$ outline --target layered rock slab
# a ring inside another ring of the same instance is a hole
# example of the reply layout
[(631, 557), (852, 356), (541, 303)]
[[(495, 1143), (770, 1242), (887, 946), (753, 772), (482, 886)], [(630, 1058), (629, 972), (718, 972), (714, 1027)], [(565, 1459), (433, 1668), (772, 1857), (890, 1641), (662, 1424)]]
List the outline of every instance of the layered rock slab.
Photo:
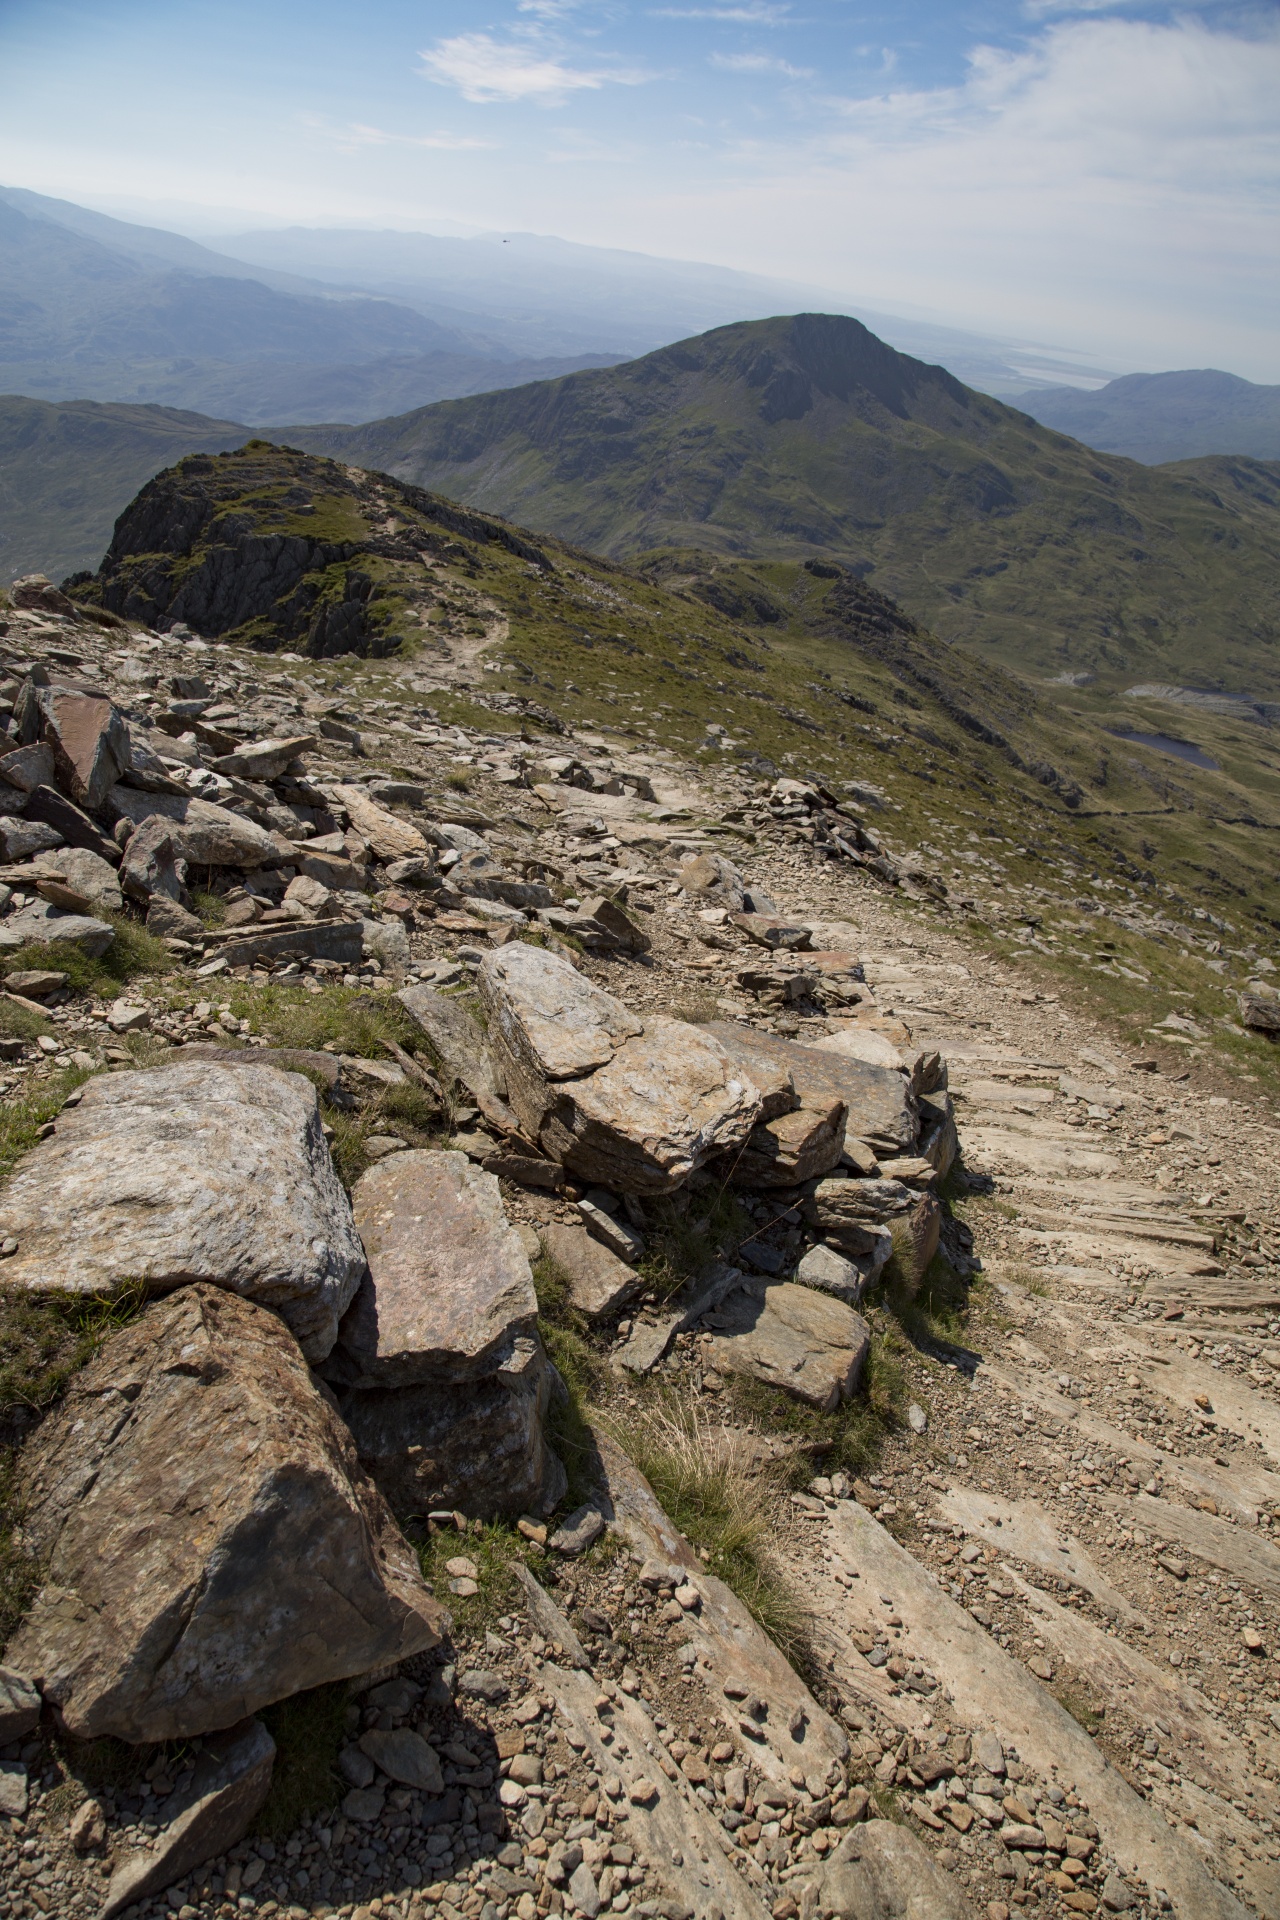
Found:
[(364, 1253), (324, 1139), (316, 1089), (301, 1075), (260, 1067), (192, 1063), (99, 1078), (87, 1083), (79, 1105), (60, 1114), (55, 1134), (23, 1157), (0, 1201), (0, 1235), (16, 1238), (19, 1249), (5, 1267), (6, 1284), (42, 1291), (99, 1292), (132, 1280), (156, 1295), (199, 1281), (223, 1288), (279, 1311), (310, 1361), (324, 1359), (364, 1273)]
[(838, 1101), (846, 1106), (845, 1137), (863, 1140), (877, 1152), (901, 1154), (914, 1146), (919, 1123), (917, 1105), (902, 1072), (786, 1040), (774, 1034), (728, 1022), (713, 1022), (698, 1031), (714, 1037), (752, 1067), (753, 1076), (784, 1072), (789, 1075), (800, 1105), (818, 1114)]
[(536, 1331), (537, 1305), (527, 1253), (504, 1213), (498, 1181), (459, 1152), (407, 1151), (380, 1162), (362, 1176), (354, 1191), (354, 1212), (368, 1258), (368, 1275), (343, 1322), (338, 1348), (327, 1368), (364, 1463), (399, 1510), (420, 1513), (446, 1507), (484, 1515), (545, 1506), (563, 1491), (564, 1473), (544, 1439), (543, 1422), (554, 1380)]
[(715, 1365), (722, 1370), (747, 1374), (822, 1409), (831, 1410), (855, 1391), (870, 1345), (870, 1331), (864, 1319), (842, 1300), (790, 1282), (750, 1283), (732, 1293), (702, 1321), (713, 1332), (712, 1351)]
[(715, 1153), (742, 1145), (760, 1112), (760, 1093), (710, 1031), (655, 1015), (644, 1022), (557, 955), (515, 942), (487, 958), (481, 969), (480, 988), (490, 1019), (490, 1046), (522, 1128), (549, 1156), (582, 1177), (617, 1192), (658, 1193), (673, 1190)]
[(45, 1581), (5, 1657), (36, 1682), (74, 1738), (110, 1735), (135, 1743), (188, 1738), (233, 1726), (260, 1708), (300, 1691), (401, 1660), (438, 1644), (443, 1619), (381, 1495), (361, 1470), (349, 1432), (314, 1384), (291, 1333), (275, 1315), (215, 1287), (198, 1284), (150, 1307), (109, 1340), (29, 1443), (22, 1460), (23, 1544), (45, 1565)]

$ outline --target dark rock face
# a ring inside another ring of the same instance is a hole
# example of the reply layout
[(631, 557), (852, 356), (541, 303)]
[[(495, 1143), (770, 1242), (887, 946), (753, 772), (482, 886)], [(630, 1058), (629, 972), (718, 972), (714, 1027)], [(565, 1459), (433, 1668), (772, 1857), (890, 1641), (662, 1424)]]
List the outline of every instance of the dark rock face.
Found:
[[(383, 475), (356, 475), (338, 463), (253, 440), (233, 454), (191, 456), (149, 482), (121, 516), (97, 576), (76, 585), (76, 599), (154, 626), (180, 622), (207, 636), (233, 635), (269, 652), (287, 646), (319, 659), (349, 653), (381, 659), (397, 651), (423, 592), (422, 560), (459, 550), (448, 534), (504, 546), (542, 567), (551, 564), (541, 550), (505, 526)], [(384, 531), (390, 515), (396, 530)]]

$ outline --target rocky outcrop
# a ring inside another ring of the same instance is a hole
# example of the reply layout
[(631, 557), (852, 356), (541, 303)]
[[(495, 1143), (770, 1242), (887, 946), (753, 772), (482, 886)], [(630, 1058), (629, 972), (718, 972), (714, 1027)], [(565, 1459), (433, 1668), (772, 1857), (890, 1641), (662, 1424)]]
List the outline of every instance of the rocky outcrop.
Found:
[(349, 1433), (313, 1383), (291, 1334), (277, 1316), (217, 1288), (201, 1285), (154, 1305), (110, 1339), (29, 1445), (21, 1462), (25, 1545), (45, 1566), (45, 1582), (5, 1657), (35, 1680), (69, 1732), (82, 1740), (108, 1734), (134, 1743), (187, 1738), (232, 1726), (269, 1702), (429, 1649), (440, 1637), (441, 1617), (381, 1496), (360, 1469)]
[(552, 1158), (586, 1179), (623, 1193), (670, 1192), (715, 1153), (742, 1145), (759, 1113), (759, 1090), (738, 1071), (723, 1045), (706, 1030), (656, 1016), (642, 1021), (557, 955), (524, 944), (511, 944), (485, 960), (479, 980), (490, 1020), (490, 1047), (524, 1131)]
[(5, 1267), (7, 1285), (93, 1294), (133, 1280), (155, 1294), (203, 1280), (279, 1311), (311, 1361), (327, 1355), (364, 1272), (363, 1252), (323, 1136), (316, 1090), (303, 1076), (263, 1067), (236, 1068), (191, 1063), (91, 1080), (77, 1106), (63, 1111), (54, 1134), (24, 1157), (0, 1200), (0, 1234), (17, 1240), (17, 1251)]
[(811, 1227), (830, 1244), (858, 1264), (870, 1258), (885, 1264), (885, 1236), (896, 1232), (903, 1281), (915, 1290), (938, 1249), (942, 1213), (936, 1195), (929, 1191), (919, 1193), (896, 1179), (871, 1179), (830, 1179), (823, 1181), (805, 1203), (805, 1215)]
[(245, 816), (195, 796), (149, 793), (119, 784), (110, 791), (109, 808), (117, 817), (140, 825), (155, 815), (170, 823), (170, 838), (174, 855), (194, 866), (234, 867), (247, 870), (276, 865), (281, 859), (288, 859), (291, 847)]
[(328, 1371), (364, 1462), (398, 1510), (421, 1513), (444, 1509), (487, 1514), (538, 1509), (563, 1491), (564, 1475), (546, 1443), (542, 1427), (553, 1380), (536, 1331), (537, 1303), (524, 1245), (506, 1220), (497, 1179), (457, 1152), (405, 1151), (362, 1174), (354, 1192), (354, 1212), (368, 1258), (368, 1274), (343, 1323), (338, 1347)]
[(800, 1106), (814, 1112), (828, 1111), (833, 1102), (841, 1101), (847, 1109), (845, 1137), (864, 1141), (873, 1151), (899, 1154), (914, 1147), (918, 1126), (917, 1104), (902, 1073), (793, 1042), (774, 1034), (728, 1022), (716, 1022), (703, 1029), (752, 1064), (753, 1073), (788, 1073)]
[(572, 1306), (589, 1320), (606, 1319), (641, 1290), (642, 1283), (633, 1268), (584, 1229), (553, 1222), (543, 1229), (541, 1238), (546, 1253), (567, 1280)]
[(881, 1819), (869, 1821), (848, 1833), (802, 1889), (800, 1920), (814, 1920), (820, 1915), (837, 1920), (968, 1920), (970, 1907), (958, 1882), (930, 1856), (926, 1846), (904, 1825)]

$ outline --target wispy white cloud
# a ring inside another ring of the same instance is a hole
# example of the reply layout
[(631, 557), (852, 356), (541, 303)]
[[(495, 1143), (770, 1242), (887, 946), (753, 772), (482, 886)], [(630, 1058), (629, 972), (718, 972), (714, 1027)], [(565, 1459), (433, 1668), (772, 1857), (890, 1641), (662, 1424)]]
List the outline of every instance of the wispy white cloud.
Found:
[(746, 0), (746, 4), (696, 7), (676, 7), (650, 8), (649, 15), (654, 18), (704, 20), (762, 26), (780, 26), (788, 23), (791, 10), (790, 4), (772, 4), (770, 0)]
[(303, 114), (300, 121), (341, 152), (356, 152), (366, 149), (397, 146), (444, 151), (461, 151), (490, 148), (493, 143), (479, 138), (442, 131), (416, 135), (399, 133), (358, 122), (333, 125), (318, 116)]
[(620, 67), (584, 67), (571, 65), (552, 51), (542, 49), (536, 41), (498, 41), (489, 33), (479, 32), (448, 37), (420, 53), (423, 74), (432, 81), (456, 89), (468, 101), (487, 104), (529, 101), (546, 105), (556, 105), (575, 92), (598, 89), (608, 84), (636, 85), (648, 78), (644, 71)]
[(710, 64), (724, 71), (739, 73), (774, 73), (795, 79), (812, 77), (812, 70), (795, 66), (780, 57), (745, 52), (734, 54), (713, 53), (710, 57)]

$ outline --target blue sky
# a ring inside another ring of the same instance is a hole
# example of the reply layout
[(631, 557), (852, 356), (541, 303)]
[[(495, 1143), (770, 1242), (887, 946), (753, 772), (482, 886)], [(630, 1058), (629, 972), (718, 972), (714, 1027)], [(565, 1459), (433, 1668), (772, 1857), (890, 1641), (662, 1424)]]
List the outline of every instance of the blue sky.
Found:
[(1127, 367), (1215, 365), (1280, 382), (1280, 15), (1277, 6), (1184, 8), (1094, 0), (976, 0), (965, 6), (930, 0), (673, 0), (670, 5), (588, 0), (493, 0), (493, 4), (352, 0), (0, 0), (0, 180), (195, 232), (284, 222), (519, 229), (743, 268), (830, 288), (846, 300), (1072, 348)]

